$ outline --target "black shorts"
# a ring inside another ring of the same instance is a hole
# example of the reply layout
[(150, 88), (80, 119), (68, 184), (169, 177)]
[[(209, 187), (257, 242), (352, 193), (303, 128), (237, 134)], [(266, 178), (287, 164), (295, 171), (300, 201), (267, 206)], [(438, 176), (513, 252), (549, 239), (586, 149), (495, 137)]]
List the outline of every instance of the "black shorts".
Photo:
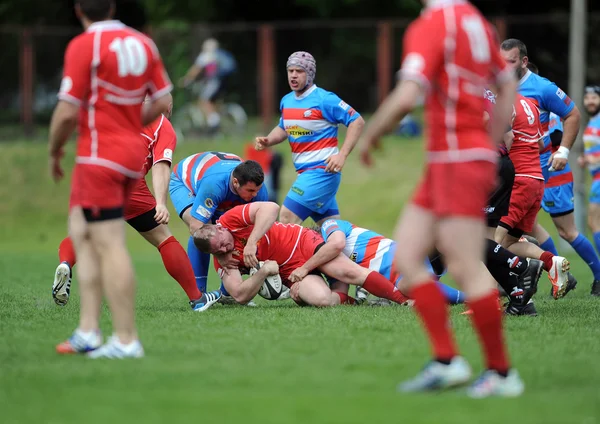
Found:
[(147, 232), (152, 230), (160, 225), (155, 221), (154, 217), (156, 213), (156, 209), (154, 207), (153, 209), (135, 217), (128, 220), (126, 222), (139, 233)]
[(514, 166), (509, 156), (502, 156), (498, 162), (498, 184), (490, 197), (489, 196), (488, 204), (485, 209), (488, 227), (497, 227), (502, 217), (508, 215), (513, 184), (514, 184), (515, 172)]

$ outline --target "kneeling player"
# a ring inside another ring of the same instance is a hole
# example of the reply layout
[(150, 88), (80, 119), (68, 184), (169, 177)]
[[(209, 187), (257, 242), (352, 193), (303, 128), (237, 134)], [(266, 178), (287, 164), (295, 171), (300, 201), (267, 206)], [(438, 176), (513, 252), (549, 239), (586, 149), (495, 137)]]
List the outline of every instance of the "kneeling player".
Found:
[[(198, 289), (192, 267), (184, 249), (171, 233), (168, 227), (169, 215), (166, 205), (171, 163), (176, 144), (176, 134), (167, 117), (163, 115), (142, 131), (139, 142), (147, 144), (148, 154), (144, 168), (144, 173), (148, 173), (152, 168), (152, 177), (156, 198), (151, 193), (144, 178), (140, 179), (133, 188), (125, 205), (124, 216), (127, 223), (137, 231), (149, 242), (159, 250), (166, 270), (179, 284), (186, 293), (193, 311), (204, 311), (220, 298), (220, 291), (204, 293)], [(63, 306), (68, 302), (72, 275), (72, 268), (76, 262), (75, 251), (71, 240), (68, 236), (59, 245), (59, 257), (60, 263), (56, 269), (52, 292), (56, 304)], [(165, 114), (170, 117), (171, 108)]]
[[(402, 304), (407, 300), (387, 279), (380, 274), (361, 267), (342, 254), (332, 255), (331, 246), (327, 246), (320, 235), (313, 230), (298, 225), (275, 222), (280, 208), (277, 204), (270, 202), (256, 202), (241, 206), (237, 206), (226, 213), (217, 221), (217, 225), (205, 225), (194, 233), (194, 241), (200, 251), (213, 254), (217, 257), (216, 267), (228, 292), (240, 303), (247, 303), (257, 294), (265, 278), (274, 269), (270, 269), (255, 274), (246, 280), (242, 280), (242, 273), (247, 273), (249, 267), (256, 267), (259, 259), (263, 261), (275, 261), (279, 266), (278, 271), (284, 284), (290, 288), (291, 296), (297, 303), (318, 306), (329, 306), (353, 302), (345, 293), (332, 292), (319, 272), (321, 272), (340, 282), (353, 285), (361, 285), (373, 295)], [(302, 273), (300, 269), (305, 263), (307, 269), (317, 269), (319, 273)]]
[[(403, 293), (408, 293), (409, 289), (402, 284), (402, 277), (397, 271), (394, 261), (396, 246), (396, 242), (369, 230), (354, 225), (347, 221), (336, 219), (327, 219), (321, 227), (321, 234), (326, 243), (332, 245), (337, 254), (342, 253), (356, 263), (363, 267), (380, 273), (396, 286)], [(463, 303), (465, 298), (463, 293), (442, 283), (437, 283), (449, 304), (456, 304)], [(431, 264), (428, 259), (425, 264), (432, 274), (435, 274)]]

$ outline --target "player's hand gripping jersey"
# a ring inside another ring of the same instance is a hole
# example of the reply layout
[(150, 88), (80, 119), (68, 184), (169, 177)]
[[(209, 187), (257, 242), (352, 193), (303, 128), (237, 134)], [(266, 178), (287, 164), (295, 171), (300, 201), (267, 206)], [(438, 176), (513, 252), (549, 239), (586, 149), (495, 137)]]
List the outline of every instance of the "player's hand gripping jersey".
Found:
[[(278, 263), (280, 275), (285, 285), (289, 287), (293, 284), (288, 279), (291, 273), (312, 257), (318, 247), (324, 242), (322, 237), (315, 231), (298, 225), (275, 222), (265, 235), (257, 244), (257, 258), (261, 261), (272, 260)], [(240, 261), (240, 271), (247, 272), (244, 268), (243, 251), (247, 241), (254, 227), (250, 219), (250, 205), (239, 205), (228, 211), (218, 220), (217, 224), (229, 230), (234, 238), (234, 247), (233, 258)], [(218, 273), (222, 278), (223, 270), (215, 257), (214, 264)]]

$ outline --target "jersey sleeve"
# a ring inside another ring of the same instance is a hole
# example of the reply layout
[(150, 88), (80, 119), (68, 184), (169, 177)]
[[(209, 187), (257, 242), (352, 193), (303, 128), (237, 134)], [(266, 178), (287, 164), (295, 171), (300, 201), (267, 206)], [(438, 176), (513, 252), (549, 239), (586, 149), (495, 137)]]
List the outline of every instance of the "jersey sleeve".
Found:
[(205, 177), (200, 182), (196, 190), (196, 196), (191, 209), (191, 216), (199, 220), (205, 224), (209, 223), (212, 219), (217, 207), (224, 199), (223, 189), (215, 179), (209, 177)]
[(281, 129), (285, 130), (284, 122), (283, 117), (283, 108), (284, 110), (283, 102), (283, 98), (280, 103), (280, 118), (278, 124), (278, 125)]
[(540, 107), (543, 109), (555, 114), (560, 118), (564, 118), (575, 108), (575, 104), (569, 96), (555, 84), (549, 81), (544, 86), (542, 90), (541, 101)]
[(326, 242), (330, 236), (334, 233), (338, 231), (343, 233), (347, 237), (352, 230), (352, 226), (349, 222), (341, 220), (332, 219), (328, 219), (322, 224), (321, 229), (321, 235)]
[(224, 214), (217, 222), (227, 229), (232, 232), (236, 232), (251, 226), (253, 225), (250, 218), (250, 204), (243, 205), (239, 205), (231, 209)]
[(152, 65), (150, 77), (149, 90), (152, 99), (160, 98), (171, 91), (173, 87), (166, 71), (159, 52), (153, 41), (148, 39), (152, 53)]
[(86, 99), (90, 91), (90, 86), (91, 64), (92, 60), (91, 53), (92, 49), (91, 46), (87, 46), (87, 38), (80, 36), (72, 40), (67, 47), (64, 58), (64, 62), (63, 77), (58, 95), (58, 99), (80, 106), (82, 102)]
[(153, 153), (153, 165), (161, 161), (165, 161), (171, 164), (177, 141), (177, 137), (174, 128), (166, 117), (162, 115), (161, 120), (162, 120), (160, 128), (158, 130), (157, 139), (153, 146), (152, 155)]
[(342, 100), (334, 93), (329, 93), (323, 98), (322, 107), (323, 116), (327, 121), (338, 124), (342, 124), (348, 126), (360, 116), (352, 107)]
[(416, 82), (425, 88), (429, 87), (442, 68), (444, 63), (443, 42), (444, 44), (444, 27), (443, 22), (437, 22), (436, 17), (430, 17), (426, 19), (420, 18), (412, 24), (411, 24), (406, 33), (403, 42), (403, 58), (399, 76), (403, 80), (408, 80)]

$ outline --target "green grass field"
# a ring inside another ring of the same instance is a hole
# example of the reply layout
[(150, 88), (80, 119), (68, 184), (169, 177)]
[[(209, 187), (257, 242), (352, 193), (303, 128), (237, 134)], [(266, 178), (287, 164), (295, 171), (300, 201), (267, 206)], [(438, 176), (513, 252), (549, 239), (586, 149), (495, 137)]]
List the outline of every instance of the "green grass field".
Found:
[[(283, 424), (306, 423), (482, 423), (503, 423), (514, 420), (526, 423), (600, 424), (600, 300), (588, 296), (592, 275), (580, 259), (569, 255), (580, 287), (559, 302), (548, 299), (549, 284), (544, 276), (536, 300), (540, 316), (511, 318), (504, 320), (512, 357), (527, 385), (526, 394), (518, 399), (469, 400), (459, 391), (430, 395), (403, 396), (395, 392), (396, 383), (413, 375), (428, 360), (428, 347), (417, 319), (408, 307), (340, 307), (320, 310), (296, 307), (292, 301), (274, 302), (259, 301), (259, 308), (216, 306), (204, 313), (192, 313), (180, 288), (164, 270), (157, 251), (131, 230), (128, 240), (138, 276), (137, 321), (147, 357), (137, 361), (93, 361), (83, 357), (59, 357), (53, 347), (69, 335), (78, 322), (78, 283), (73, 284), (71, 300), (63, 309), (53, 303), (50, 292), (59, 242), (65, 234), (68, 203), (68, 180), (56, 186), (46, 174), (46, 145), (24, 143), (0, 144), (0, 335), (0, 407), (2, 423), (161, 423), (174, 422)], [(391, 236), (399, 210), (409, 195), (421, 168), (421, 143), (393, 138), (377, 156), (377, 169), (369, 173), (358, 165), (355, 155), (347, 163), (338, 199), (344, 218)], [(452, 309), (452, 320), (462, 351), (477, 372), (482, 368), (476, 339), (460, 306)], [(242, 142), (218, 141), (182, 144), (176, 155), (177, 160), (197, 151), (214, 150), (242, 153)], [(170, 228), (184, 245), (188, 242), (184, 225), (173, 215)], [(288, 153), (284, 185), (288, 188), (294, 176)], [(102, 325), (105, 335), (111, 334), (108, 309), (104, 309)], [(72, 166), (73, 143), (64, 164)], [(218, 288), (218, 281), (212, 272), (209, 287)]]

